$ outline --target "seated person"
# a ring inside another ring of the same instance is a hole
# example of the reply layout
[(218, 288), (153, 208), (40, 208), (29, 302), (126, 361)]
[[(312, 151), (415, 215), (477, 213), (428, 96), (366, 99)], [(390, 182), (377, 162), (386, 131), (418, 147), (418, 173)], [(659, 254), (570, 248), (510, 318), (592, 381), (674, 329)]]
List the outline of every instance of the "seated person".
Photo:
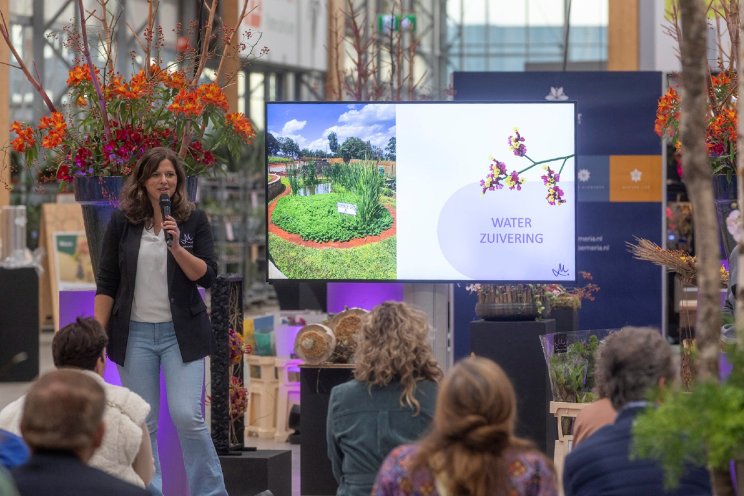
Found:
[(612, 495), (616, 496), (663, 495), (676, 495), (683, 496), (711, 494), (710, 477), (705, 467), (691, 467), (682, 475), (678, 488), (671, 492), (665, 492), (663, 486), (663, 471), (658, 461), (645, 459), (630, 459), (633, 419), (648, 406), (647, 395), (656, 385), (663, 385), (673, 380), (676, 374), (671, 347), (656, 329), (627, 327), (608, 336), (598, 351), (595, 371), (598, 387), (605, 392), (618, 413), (614, 423), (601, 428), (575, 448), (566, 458), (563, 476), (565, 496), (593, 496)]
[(0, 467), (0, 495), (7, 496), (19, 496), (16, 488), (12, 478), (8, 472), (4, 468)]
[(21, 496), (35, 496), (47, 494), (58, 496), (148, 496), (147, 491), (86, 464), (101, 443), (105, 429), (103, 418), (106, 399), (104, 389), (97, 380), (81, 371), (69, 369), (52, 371), (44, 375), (32, 385), (25, 399), (21, 421), (21, 432), (32, 453), (28, 462), (13, 469), (11, 473)]
[[(103, 379), (107, 338), (105, 331), (97, 321), (92, 318), (78, 318), (75, 322), (64, 327), (55, 334), (52, 343), (53, 362), (57, 368), (76, 368), (96, 380), (106, 390), (107, 404), (104, 414), (107, 429), (102, 444), (90, 461), (90, 465), (138, 486), (145, 487), (153, 476), (154, 468), (149, 433), (146, 427), (145, 420), (150, 407), (140, 396), (126, 388), (106, 383)], [(25, 397), (21, 397), (0, 411), (0, 427), (16, 434), (20, 434), (20, 423)]]
[(0, 428), (0, 467), (7, 469), (11, 469), (27, 461), (30, 455), (30, 451), (21, 437), (6, 430)]
[(605, 397), (601, 397), (600, 399), (583, 408), (577, 416), (574, 422), (572, 434), (573, 434), (573, 449), (575, 447), (603, 426), (614, 423), (617, 412), (612, 405), (611, 401)]
[(384, 462), (377, 476), (373, 492), (377, 496), (414, 496), (495, 495), (558, 496), (555, 472), (551, 462), (529, 442), (514, 436), (516, 417), (516, 398), (512, 384), (502, 369), (488, 358), (472, 357), (459, 361), (445, 378), (439, 392), (432, 431), (416, 444), (403, 445), (393, 450)]
[(396, 446), (416, 440), (429, 426), (433, 415), (438, 380), (443, 376), (431, 349), (427, 315), (403, 302), (386, 302), (373, 309), (365, 318), (355, 354), (354, 379), (333, 388), (330, 395), (327, 419), (327, 448), (334, 475), (339, 485), (337, 495), (369, 495), (378, 469), (386, 455)]

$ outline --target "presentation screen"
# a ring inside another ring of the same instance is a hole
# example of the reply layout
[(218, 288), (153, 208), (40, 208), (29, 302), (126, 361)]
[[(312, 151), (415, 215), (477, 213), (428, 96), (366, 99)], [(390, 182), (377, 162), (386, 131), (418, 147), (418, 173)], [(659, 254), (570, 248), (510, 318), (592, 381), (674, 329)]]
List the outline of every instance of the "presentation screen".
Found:
[(271, 102), (266, 104), (267, 230), (268, 280), (284, 279), (341, 281), (518, 282), (575, 282), (576, 271), (575, 102), (501, 102)]

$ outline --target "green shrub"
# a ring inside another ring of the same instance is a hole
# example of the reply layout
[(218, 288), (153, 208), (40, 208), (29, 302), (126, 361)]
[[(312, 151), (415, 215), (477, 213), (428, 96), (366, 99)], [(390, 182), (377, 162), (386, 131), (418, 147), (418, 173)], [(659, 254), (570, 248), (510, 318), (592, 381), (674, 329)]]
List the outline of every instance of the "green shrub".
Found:
[(291, 190), (292, 195), (298, 195), (300, 187), (300, 183), (299, 172), (298, 167), (294, 165), (287, 165), (287, 176)]
[(380, 201), (381, 196), (384, 183), (384, 177), (380, 175), (373, 164), (352, 165), (355, 170), (355, 181), (354, 188), (357, 198), (357, 220), (364, 225), (369, 224), (382, 215), (382, 211), (385, 210)]
[(365, 223), (359, 221), (359, 209), (356, 217), (339, 213), (337, 209), (337, 202), (345, 202), (349, 199), (335, 193), (306, 196), (287, 196), (279, 199), (272, 216), (272, 222), (281, 228), (288, 232), (300, 235), (303, 240), (310, 240), (319, 242), (344, 241), (371, 235), (378, 235), (391, 227), (393, 222), (390, 212), (385, 207), (378, 211), (378, 216)]

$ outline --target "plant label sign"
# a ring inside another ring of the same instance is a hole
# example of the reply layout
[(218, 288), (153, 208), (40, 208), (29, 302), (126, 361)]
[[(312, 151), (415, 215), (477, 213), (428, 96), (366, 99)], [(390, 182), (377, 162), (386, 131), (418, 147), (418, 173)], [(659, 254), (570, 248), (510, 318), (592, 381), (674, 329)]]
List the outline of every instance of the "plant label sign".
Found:
[(356, 216), (357, 214), (357, 206), (351, 203), (347, 203), (337, 202), (337, 208), (339, 213)]
[(554, 348), (553, 352), (556, 354), (562, 353), (566, 353), (568, 349), (568, 336), (564, 334), (556, 334), (554, 337)]

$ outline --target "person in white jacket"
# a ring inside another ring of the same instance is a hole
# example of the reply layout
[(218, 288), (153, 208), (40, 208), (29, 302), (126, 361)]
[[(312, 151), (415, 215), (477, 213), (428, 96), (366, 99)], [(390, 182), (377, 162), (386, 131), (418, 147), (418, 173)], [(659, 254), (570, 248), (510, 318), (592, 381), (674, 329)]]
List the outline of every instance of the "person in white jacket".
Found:
[[(108, 341), (105, 331), (99, 323), (92, 318), (78, 318), (75, 322), (66, 326), (58, 331), (53, 338), (52, 349), (54, 363), (57, 368), (71, 368), (80, 369), (87, 375), (97, 380), (104, 389), (106, 396), (106, 405), (104, 413), (105, 432), (101, 445), (89, 461), (90, 465), (121, 479), (140, 487), (145, 487), (151, 480), (154, 470), (149, 433), (144, 422), (151, 406), (137, 394), (126, 388), (106, 383), (102, 377), (105, 363), (105, 348)], [(25, 399), (24, 395), (4, 408), (0, 413), (0, 428), (20, 435), (20, 424)]]

